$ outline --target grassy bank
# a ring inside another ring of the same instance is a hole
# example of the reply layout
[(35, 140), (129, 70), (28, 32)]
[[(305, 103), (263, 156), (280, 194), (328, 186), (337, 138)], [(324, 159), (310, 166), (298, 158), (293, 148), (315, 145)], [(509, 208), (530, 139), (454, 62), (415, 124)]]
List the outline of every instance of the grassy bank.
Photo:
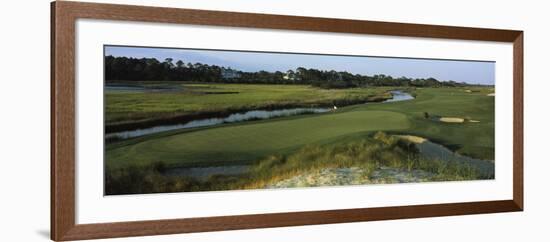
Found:
[[(177, 82), (152, 83), (148, 82), (117, 82), (109, 84), (128, 85), (147, 88), (134, 90), (107, 90), (105, 94), (106, 126), (111, 129), (125, 125), (129, 127), (138, 125), (142, 123), (157, 123), (163, 120), (175, 120), (198, 116), (212, 116), (246, 110), (283, 108), (290, 107), (312, 107), (355, 104), (370, 101), (379, 101), (392, 97), (387, 92), (389, 88), (384, 87), (364, 89), (360, 88), (354, 89), (347, 89), (329, 90), (303, 85), (269, 85), (247, 84), (192, 84)], [(156, 88), (155, 92), (147, 89), (148, 88)]]
[(325, 168), (333, 168), (360, 167), (366, 179), (370, 178), (373, 172), (384, 167), (396, 168), (404, 172), (408, 172), (418, 169), (433, 173), (429, 180), (436, 181), (486, 179), (486, 177), (481, 177), (474, 168), (436, 160), (421, 159), (414, 144), (406, 140), (390, 136), (382, 132), (378, 132), (372, 135), (357, 135), (332, 144), (316, 145), (307, 145), (294, 152), (284, 155), (272, 155), (262, 159), (250, 168), (248, 174), (229, 176), (220, 175), (212, 176), (205, 181), (201, 181), (187, 177), (173, 177), (162, 175), (168, 169), (164, 162), (157, 162), (144, 166), (137, 166), (133, 165), (121, 168), (108, 169), (106, 176), (106, 194), (123, 194), (168, 192), (249, 189), (263, 188), (275, 182), (305, 173), (310, 173)]
[(270, 155), (285, 154), (295, 151), (305, 145), (319, 143), (329, 143), (341, 137), (358, 133), (382, 130), (400, 130), (408, 128), (410, 124), (406, 116), (400, 113), (384, 111), (360, 111), (348, 112), (344, 111), (317, 115), (308, 115), (269, 120), (256, 121), (239, 124), (231, 124), (215, 128), (175, 131), (107, 146), (106, 161), (107, 167), (121, 167), (129, 165), (144, 165), (161, 160), (169, 166), (186, 166), (227, 165), (249, 163)]

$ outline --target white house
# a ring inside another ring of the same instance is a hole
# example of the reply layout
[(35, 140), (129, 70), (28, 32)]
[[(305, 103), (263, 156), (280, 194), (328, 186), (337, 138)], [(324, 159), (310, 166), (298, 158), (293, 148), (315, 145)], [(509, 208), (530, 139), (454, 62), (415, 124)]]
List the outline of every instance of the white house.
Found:
[(222, 68), (221, 71), (222, 78), (227, 79), (237, 78), (241, 77), (241, 74), (237, 71), (230, 68)]
[(296, 74), (296, 73), (290, 70), (288, 71), (283, 75), (283, 79), (288, 80), (299, 80), (299, 79)]

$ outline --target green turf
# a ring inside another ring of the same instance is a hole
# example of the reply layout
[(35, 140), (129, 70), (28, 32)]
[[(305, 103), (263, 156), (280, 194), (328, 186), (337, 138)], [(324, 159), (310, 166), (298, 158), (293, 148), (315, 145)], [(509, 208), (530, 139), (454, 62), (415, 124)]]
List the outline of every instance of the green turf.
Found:
[[(144, 165), (159, 161), (175, 166), (219, 163), (230, 164), (255, 161), (269, 155), (294, 151), (307, 144), (331, 142), (366, 132), (379, 131), (419, 135), (446, 146), (463, 154), (482, 159), (494, 159), (494, 98), (486, 95), (495, 91), (488, 88), (479, 88), (473, 92), (466, 92), (464, 88), (428, 88), (415, 90), (417, 96), (416, 100), (390, 103), (356, 105), (338, 109), (335, 113), (298, 116), (271, 120), (224, 125), (220, 127), (171, 132), (148, 136), (116, 144), (108, 145), (106, 152), (106, 163), (109, 168), (122, 167), (132, 164), (137, 165)], [(481, 122), (457, 124), (441, 123), (424, 117), (424, 112), (434, 115), (454, 117), (466, 117)], [(306, 86), (302, 95), (317, 95), (309, 92)], [(373, 92), (377, 89), (357, 90), (357, 92)], [(248, 85), (236, 85), (241, 90), (245, 90)], [(321, 90), (328, 92), (341, 92), (338, 90)], [(250, 94), (261, 100), (260, 94)], [(205, 102), (208, 103), (208, 95), (203, 95)], [(280, 88), (270, 85), (273, 91)], [(195, 102), (200, 103), (202, 99), (198, 97)], [(253, 97), (245, 97), (247, 101)], [(298, 87), (292, 86), (293, 91)], [(235, 103), (245, 102), (241, 100)]]
[[(461, 88), (429, 88), (429, 89), (416, 89), (417, 99), (410, 101), (360, 106), (352, 110), (382, 110), (399, 112), (407, 115), (412, 124), (406, 131), (406, 133), (421, 136), (446, 146), (460, 153), (477, 158), (494, 160), (494, 127), (495, 123), (494, 110), (494, 98), (486, 95), (493, 92), (490, 88), (480, 89), (480, 92), (467, 93)], [(448, 123), (443, 123), (424, 118), (424, 111), (432, 115), (467, 118), (481, 122), (473, 123), (468, 122), (460, 124)]]
[(262, 158), (266, 155), (288, 152), (301, 147), (304, 145), (337, 138), (341, 136), (367, 131), (388, 130), (401, 130), (410, 126), (406, 116), (397, 112), (379, 111), (354, 111), (310, 116), (301, 118), (286, 119), (237, 125), (230, 125), (223, 127), (206, 129), (151, 139), (134, 144), (108, 150), (106, 155), (108, 167), (119, 167), (131, 164), (146, 164), (157, 161), (162, 161), (169, 165), (180, 165), (202, 163), (223, 162), (227, 164), (235, 162), (251, 161)]
[(477, 168), (476, 164), (467, 164), (456, 162), (447, 162), (436, 159), (426, 159), (420, 156), (414, 144), (409, 141), (377, 131), (374, 135), (367, 135), (356, 133), (361, 138), (351, 140), (341, 139), (333, 143), (322, 145), (309, 144), (294, 152), (283, 155), (271, 155), (248, 167), (248, 172), (241, 174), (218, 174), (200, 178), (187, 176), (170, 176), (165, 174), (167, 167), (163, 162), (154, 162), (147, 165), (136, 166), (132, 165), (110, 170), (105, 175), (105, 194), (110, 195), (179, 192), (260, 189), (272, 186), (277, 183), (291, 178), (295, 180), (287, 186), (296, 187), (310, 186), (315, 184), (316, 179), (331, 179), (325, 186), (339, 185), (339, 181), (329, 175), (325, 177), (304, 177), (303, 174), (319, 174), (322, 170), (338, 168), (348, 170), (351, 180), (345, 179), (341, 181), (348, 184), (369, 184), (369, 180), (375, 183), (395, 183), (399, 181), (391, 174), (383, 171), (413, 172), (420, 170), (427, 172), (422, 175), (415, 175), (421, 181), (448, 181), (493, 179), (494, 176), (481, 173)]

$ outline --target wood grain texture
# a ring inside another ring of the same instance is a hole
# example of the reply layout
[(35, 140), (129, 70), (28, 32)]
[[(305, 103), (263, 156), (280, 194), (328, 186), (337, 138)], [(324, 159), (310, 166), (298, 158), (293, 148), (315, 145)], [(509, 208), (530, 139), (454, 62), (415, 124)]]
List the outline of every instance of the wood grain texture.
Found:
[[(52, 2), (51, 9), (51, 138), (51, 238), (56, 241), (168, 234), (194, 232), (335, 223), (457, 215), (517, 211), (523, 211), (523, 31), (412, 24), (274, 15), (166, 8), (73, 2)], [(112, 20), (239, 27), (360, 34), (489, 41), (514, 43), (514, 61), (514, 158), (513, 199), (501, 201), (488, 201), (461, 203), (351, 209), (304, 212), (228, 216), (199, 218), (92, 224), (75, 224), (75, 45), (75, 22), (80, 18)]]
[(51, 233), (52, 239), (60, 239), (72, 229), (75, 225), (75, 104), (75, 65), (74, 61), (75, 29), (75, 18), (70, 11), (64, 11), (59, 9), (58, 4), (52, 3), (52, 36), (53, 42), (52, 55), (53, 59), (52, 66), (52, 101), (51, 129), (52, 141), (51, 147), (52, 165), (51, 176), (52, 210), (51, 214), (52, 220)]
[(139, 6), (72, 2), (58, 2), (59, 7), (80, 18), (152, 22), (201, 25), (211, 25), (233, 27), (244, 27), (327, 32), (361, 34), (385, 35), (415, 37), (438, 38), (509, 42), (513, 42), (521, 31), (477, 28), (401, 23), (324, 18), (246, 13), (183, 9)]
[(245, 229), (322, 224), (400, 219), (441, 216), (462, 215), (464, 210), (470, 211), (467, 214), (493, 213), (497, 212), (518, 211), (517, 205), (511, 201), (493, 201), (489, 202), (480, 202), (409, 206), (357, 209), (334, 210), (307, 212), (264, 214), (233, 216), (165, 220), (96, 224), (78, 225), (65, 236), (65, 240), (86, 239), (94, 239), (110, 237), (121, 237), (155, 235), (196, 232)]
[(513, 193), (513, 200), (523, 211), (524, 195), (523, 185), (524, 179), (524, 161), (523, 163), (524, 156), (523, 149), (524, 151), (523, 142), (524, 137), (523, 134), (523, 75), (524, 77), (523, 68), (524, 63), (523, 56), (523, 32), (521, 32), (514, 41), (513, 52), (514, 63), (513, 64), (513, 93), (514, 97), (513, 104), (513, 129), (514, 127), (513, 136)]

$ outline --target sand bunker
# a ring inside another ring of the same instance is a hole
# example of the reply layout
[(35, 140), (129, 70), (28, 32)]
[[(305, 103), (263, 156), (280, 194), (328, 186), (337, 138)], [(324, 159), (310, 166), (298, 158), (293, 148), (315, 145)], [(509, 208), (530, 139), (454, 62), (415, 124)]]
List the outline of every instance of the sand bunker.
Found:
[(489, 93), (491, 94), (487, 94), (487, 96), (495, 96), (495, 93)]
[(479, 123), (480, 121), (478, 120), (468, 119), (456, 117), (441, 117), (437, 120), (440, 122), (449, 123), (463, 123), (467, 122), (474, 123)]
[(398, 137), (405, 140), (409, 141), (413, 143), (419, 144), (424, 142), (428, 140), (427, 139), (422, 137), (410, 135), (395, 135)]
[(465, 92), (469, 93), (473, 92), (470, 90), (465, 90)]
[(462, 123), (466, 120), (464, 118), (450, 117), (442, 117), (438, 120), (441, 122), (450, 123)]

